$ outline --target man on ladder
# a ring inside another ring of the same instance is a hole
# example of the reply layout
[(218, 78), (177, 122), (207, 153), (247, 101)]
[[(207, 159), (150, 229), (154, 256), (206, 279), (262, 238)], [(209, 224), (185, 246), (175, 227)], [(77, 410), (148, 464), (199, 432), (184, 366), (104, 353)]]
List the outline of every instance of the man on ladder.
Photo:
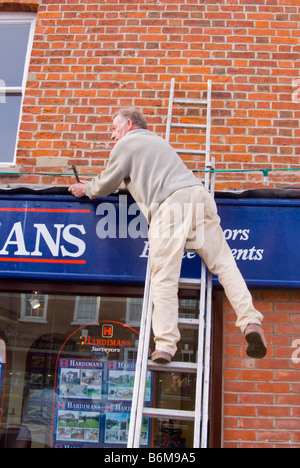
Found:
[(204, 260), (209, 270), (218, 277), (219, 281), (224, 288), (226, 295), (237, 315), (236, 326), (240, 327), (248, 343), (247, 352), (248, 356), (257, 359), (264, 358), (267, 352), (266, 344), (261, 324), (264, 316), (254, 308), (252, 297), (238, 268), (222, 231), (215, 201), (202, 184), (186, 166), (173, 148), (161, 137), (147, 130), (147, 123), (143, 115), (135, 108), (123, 108), (114, 116), (112, 138), (116, 143), (111, 153), (106, 169), (89, 183), (81, 183), (72, 185), (69, 190), (75, 197), (80, 198), (86, 195), (91, 199), (101, 196), (107, 196), (116, 190), (124, 180), (128, 190), (139, 205), (147, 218), (150, 226), (149, 232), (152, 296), (154, 305), (152, 323), (156, 347), (151, 357), (152, 361), (159, 363), (170, 363), (175, 354), (180, 336), (178, 325), (178, 283), (180, 275), (182, 259), (186, 243)]

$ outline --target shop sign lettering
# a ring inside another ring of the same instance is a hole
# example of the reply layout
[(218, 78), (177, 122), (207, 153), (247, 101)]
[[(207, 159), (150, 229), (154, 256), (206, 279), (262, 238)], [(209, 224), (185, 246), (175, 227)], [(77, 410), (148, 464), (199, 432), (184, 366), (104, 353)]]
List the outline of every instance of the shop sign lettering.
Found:
[[(55, 224), (49, 229), (46, 224), (39, 223), (33, 224), (32, 229), (25, 231), (29, 234), (27, 239), (23, 231), (23, 226), (21, 222), (17, 222), (13, 224), (8, 235), (0, 244), (0, 256), (20, 256), (24, 257), (29, 256), (41, 257), (50, 253), (54, 257), (67, 257), (77, 258), (82, 256), (86, 250), (86, 244), (82, 238), (86, 233), (84, 225), (75, 224)], [(30, 250), (28, 244), (31, 244), (34, 239), (34, 248)], [(0, 222), (0, 233), (2, 224)]]
[(121, 348), (130, 347), (133, 345), (130, 339), (124, 339), (114, 338), (114, 326), (110, 324), (103, 324), (102, 327), (101, 337), (97, 338), (89, 335), (81, 336), (81, 345), (86, 346), (92, 346), (91, 351), (94, 352), (117, 353), (116, 352), (120, 354)]
[(101, 339), (96, 339), (90, 336), (86, 336), (88, 337), (83, 337), (82, 345), (97, 346), (103, 346), (124, 347), (129, 347), (131, 346), (131, 342), (130, 340), (110, 339), (105, 339), (99, 338)]

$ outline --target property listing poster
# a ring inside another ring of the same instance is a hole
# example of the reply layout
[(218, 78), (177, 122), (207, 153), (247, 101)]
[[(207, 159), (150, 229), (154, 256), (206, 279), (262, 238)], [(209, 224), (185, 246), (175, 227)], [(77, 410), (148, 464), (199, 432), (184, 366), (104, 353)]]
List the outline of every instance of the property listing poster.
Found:
[[(123, 447), (127, 445), (133, 388), (135, 372), (135, 362), (103, 361), (75, 359), (60, 359), (58, 365), (57, 386), (56, 391), (53, 432), (53, 448), (64, 448)], [(141, 445), (149, 445), (151, 422), (148, 418), (143, 423)], [(152, 376), (149, 371), (147, 380), (145, 400), (145, 404), (150, 404), (152, 399)]]

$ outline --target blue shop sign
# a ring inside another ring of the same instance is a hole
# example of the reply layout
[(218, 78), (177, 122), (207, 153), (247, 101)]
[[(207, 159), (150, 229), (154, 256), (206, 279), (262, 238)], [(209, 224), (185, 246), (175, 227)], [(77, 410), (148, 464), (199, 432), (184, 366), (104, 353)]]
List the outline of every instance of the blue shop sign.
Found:
[[(0, 201), (0, 278), (77, 281), (142, 284), (144, 281), (149, 248), (147, 237), (147, 225), (145, 219), (132, 199), (126, 195), (117, 195), (91, 201), (87, 199), (77, 200), (67, 195), (2, 195)], [(217, 202), (223, 230), (239, 267), (249, 286), (256, 287), (281, 287), (300, 288), (300, 283), (300, 210), (300, 200), (286, 199), (230, 199), (220, 198)], [(182, 276), (189, 278), (200, 278), (200, 260), (195, 253), (185, 253), (183, 261)]]

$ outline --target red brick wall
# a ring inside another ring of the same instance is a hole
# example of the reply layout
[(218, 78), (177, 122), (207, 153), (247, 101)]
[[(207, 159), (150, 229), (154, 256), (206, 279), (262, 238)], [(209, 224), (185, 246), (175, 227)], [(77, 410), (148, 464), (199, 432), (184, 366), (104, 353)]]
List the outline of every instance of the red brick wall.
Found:
[(223, 428), (224, 447), (244, 448), (259, 447), (273, 448), (288, 447), (300, 448), (300, 385), (299, 381), (300, 369), (300, 291), (286, 291), (253, 291), (256, 307), (265, 315), (264, 326), (267, 342), (269, 347), (267, 357), (263, 360), (258, 361), (247, 358), (244, 338), (235, 327), (235, 315), (227, 302), (225, 317), (224, 365), (224, 403)]
[[(0, 9), (38, 11), (37, 25), (24, 104), (17, 158), (21, 170), (33, 174), (15, 179), (1, 178), (1, 182), (67, 184), (68, 178), (36, 175), (42, 172), (70, 172), (70, 166), (75, 163), (82, 173), (98, 172), (104, 168), (111, 146), (109, 135), (112, 113), (121, 106), (134, 105), (143, 109), (149, 120), (150, 128), (164, 136), (165, 131), (170, 79), (176, 76), (178, 96), (197, 99), (205, 88), (208, 78), (213, 81), (212, 151), (218, 169), (288, 168), (299, 166), (300, 144), (300, 91), (300, 14), (299, 0), (132, 0), (41, 0), (37, 2), (20, 0), (13, 2), (0, 2)], [(228, 307), (225, 319), (224, 375), (224, 446), (242, 447), (251, 446), (300, 446), (299, 416), (300, 410), (299, 364), (292, 360), (293, 347), (300, 335), (299, 327), (300, 293), (284, 291), (255, 292), (257, 307), (266, 314), (265, 327), (270, 348), (267, 359), (257, 362), (246, 358), (244, 338), (234, 326), (235, 316)], [(260, 187), (262, 182), (261, 173), (217, 175), (217, 189), (244, 189)], [(271, 187), (300, 184), (300, 172), (278, 172), (270, 174)], [(199, 148), (205, 138), (194, 131), (190, 134), (172, 133), (173, 144)], [(194, 108), (185, 113), (175, 109), (176, 119), (203, 122), (204, 113)], [(187, 156), (184, 161), (192, 168), (203, 168), (203, 159)]]
[[(133, 105), (142, 108), (149, 118), (150, 127), (164, 136), (170, 80), (176, 76), (178, 93), (184, 97), (197, 98), (209, 78), (213, 81), (212, 152), (216, 159), (218, 169), (286, 168), (299, 166), (300, 131), (299, 127), (300, 107), (298, 102), (297, 81), (300, 77), (300, 9), (298, 0), (241, 0), (136, 0), (132, 1), (116, 0), (64, 0), (58, 1), (40, 0), (38, 4), (38, 18), (22, 121), (17, 162), (24, 172), (68, 172), (73, 162), (85, 173), (103, 169), (111, 147), (108, 137), (111, 113), (120, 106)], [(218, 174), (217, 189), (252, 188), (261, 186), (262, 173), (234, 174)], [(299, 172), (270, 173), (271, 187), (300, 183)], [(196, 150), (205, 138), (194, 131), (189, 136), (181, 133), (172, 137), (173, 144), (188, 145)], [(64, 178), (36, 177), (22, 177), (18, 182), (65, 184), (69, 181)], [(37, 5), (32, 1), (19, 0), (15, 2), (0, 2), (0, 7), (34, 9)], [(194, 118), (201, 123), (204, 115), (195, 108), (182, 115), (187, 122)], [(191, 168), (203, 168), (203, 159), (187, 155), (184, 160)]]

